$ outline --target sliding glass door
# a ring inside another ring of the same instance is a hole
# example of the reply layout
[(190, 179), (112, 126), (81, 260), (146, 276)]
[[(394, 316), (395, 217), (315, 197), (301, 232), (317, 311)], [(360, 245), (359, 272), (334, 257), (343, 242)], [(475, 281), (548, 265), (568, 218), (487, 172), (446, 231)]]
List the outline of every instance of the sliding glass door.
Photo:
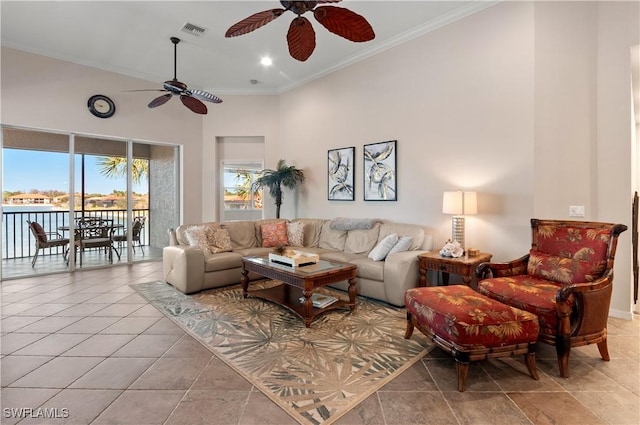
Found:
[[(2, 215), (2, 279), (70, 270), (77, 268), (100, 267), (161, 259), (162, 247), (168, 243), (167, 229), (176, 227), (180, 223), (179, 202), (179, 147), (70, 134), (61, 134), (16, 128), (4, 127), (2, 133), (2, 184), (3, 192)], [(96, 237), (108, 238), (104, 243), (94, 248)], [(42, 233), (35, 232), (29, 222), (37, 222)], [(89, 224), (100, 228), (90, 230)], [(60, 243), (50, 242), (59, 239)]]

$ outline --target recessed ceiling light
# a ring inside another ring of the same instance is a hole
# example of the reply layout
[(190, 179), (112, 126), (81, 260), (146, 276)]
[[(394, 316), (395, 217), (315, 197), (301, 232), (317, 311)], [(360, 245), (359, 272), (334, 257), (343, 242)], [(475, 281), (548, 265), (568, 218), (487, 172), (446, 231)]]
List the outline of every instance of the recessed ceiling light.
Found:
[(260, 62), (262, 65), (267, 67), (272, 65), (273, 62), (271, 58), (267, 57), (263, 57)]

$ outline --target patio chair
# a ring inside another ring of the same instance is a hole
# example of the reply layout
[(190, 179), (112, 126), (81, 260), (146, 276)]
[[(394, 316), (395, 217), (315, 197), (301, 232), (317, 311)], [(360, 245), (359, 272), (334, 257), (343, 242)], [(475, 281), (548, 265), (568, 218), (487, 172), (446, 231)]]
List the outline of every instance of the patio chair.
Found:
[(26, 220), (35, 239), (35, 245), (36, 251), (32, 261), (32, 267), (34, 267), (40, 251), (42, 249), (56, 247), (63, 247), (63, 259), (66, 260), (69, 249), (68, 245), (70, 241), (68, 238), (65, 238), (60, 234), (56, 232), (45, 232), (41, 224), (34, 221)]
[[(132, 236), (132, 248), (135, 253), (136, 243), (141, 250), (144, 256), (144, 249), (141, 243), (141, 234), (144, 228), (144, 225), (146, 218), (145, 216), (140, 216), (138, 217), (134, 217), (133, 221), (131, 225)], [(127, 241), (127, 229), (124, 229), (124, 233), (120, 234), (115, 234), (112, 238), (114, 242), (117, 242), (118, 249), (121, 254), (122, 251), (123, 243)]]
[(119, 260), (121, 256), (116, 249), (112, 240), (113, 232), (113, 220), (109, 219), (96, 218), (92, 217), (87, 217), (77, 220), (77, 225), (75, 233), (74, 257), (77, 249), (80, 253), (80, 258), (79, 263), (82, 267), (83, 257), (83, 251), (87, 249), (104, 248), (106, 253), (108, 254), (109, 262), (113, 263), (113, 252), (115, 251)]

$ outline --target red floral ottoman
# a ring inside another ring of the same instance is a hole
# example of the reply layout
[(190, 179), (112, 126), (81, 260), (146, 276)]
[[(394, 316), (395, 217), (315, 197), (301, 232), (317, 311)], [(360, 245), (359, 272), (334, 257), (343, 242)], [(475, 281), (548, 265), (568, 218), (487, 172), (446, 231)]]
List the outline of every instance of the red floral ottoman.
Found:
[(407, 290), (405, 294), (405, 300), (407, 312), (407, 325), (405, 338), (410, 338), (415, 327), (433, 340), (436, 345), (453, 355), (455, 359), (458, 378), (458, 391), (464, 392), (470, 361), (524, 354), (527, 368), (532, 377), (539, 380), (535, 363), (535, 344), (538, 337), (539, 327), (537, 315), (508, 306), (485, 296), (464, 285), (454, 285), (436, 287), (420, 287)]

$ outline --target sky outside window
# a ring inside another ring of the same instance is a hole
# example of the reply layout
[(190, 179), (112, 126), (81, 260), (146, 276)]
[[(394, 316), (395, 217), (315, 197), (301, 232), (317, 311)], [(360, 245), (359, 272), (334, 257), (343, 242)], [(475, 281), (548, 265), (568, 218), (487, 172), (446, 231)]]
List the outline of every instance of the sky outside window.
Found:
[[(3, 162), (2, 166), (3, 180), (3, 191), (30, 193), (34, 189), (40, 191), (57, 190), (63, 192), (68, 192), (69, 184), (69, 154), (63, 153), (4, 148), (3, 153)], [(98, 161), (99, 156), (91, 155), (85, 155), (85, 193), (111, 194), (113, 190), (126, 191), (126, 180), (125, 176), (113, 178), (102, 175)], [(132, 188), (134, 193), (146, 194), (148, 191), (146, 178), (139, 184), (133, 184)], [(80, 183), (80, 155), (76, 155), (76, 186), (79, 191)]]

